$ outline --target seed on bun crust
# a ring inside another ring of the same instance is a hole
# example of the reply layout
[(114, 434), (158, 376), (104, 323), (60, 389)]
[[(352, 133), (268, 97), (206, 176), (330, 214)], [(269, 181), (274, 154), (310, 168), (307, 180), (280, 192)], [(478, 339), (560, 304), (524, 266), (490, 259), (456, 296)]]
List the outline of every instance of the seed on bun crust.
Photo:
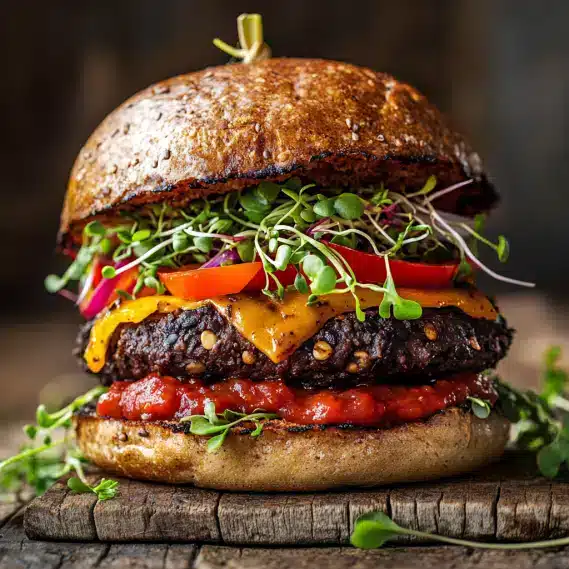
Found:
[(451, 129), (443, 115), (414, 88), (386, 74), (350, 64), (326, 60), (276, 58), (245, 65), (225, 65), (172, 78), (141, 91), (109, 115), (93, 133), (77, 157), (71, 174), (60, 226), (60, 235), (92, 216), (126, 206), (167, 201), (172, 205), (182, 204), (208, 194), (223, 193), (250, 186), (262, 180), (281, 181), (295, 175), (324, 187), (349, 184), (353, 188), (383, 182), (388, 187), (404, 186), (409, 192), (421, 188), (430, 175), (435, 175), (441, 188), (472, 178), (473, 182), (448, 196), (450, 203), (439, 203), (440, 208), (468, 214), (489, 209), (498, 199), (480, 160), (463, 137)]
[(279, 420), (267, 421), (261, 435), (255, 438), (250, 436), (251, 428), (234, 427), (217, 453), (207, 453), (207, 438), (189, 434), (189, 424), (127, 421), (102, 418), (90, 413), (79, 414), (74, 418), (78, 444), (85, 457), (108, 472), (132, 478), (171, 483), (190, 483), (200, 487), (237, 491), (312, 491), (351, 486), (372, 486), (432, 479), (455, 475), (476, 469), (500, 457), (508, 440), (509, 422), (495, 411), (484, 421), (459, 408), (452, 408), (433, 416), (426, 421), (406, 424), (389, 429), (366, 429), (350, 427), (296, 425)]

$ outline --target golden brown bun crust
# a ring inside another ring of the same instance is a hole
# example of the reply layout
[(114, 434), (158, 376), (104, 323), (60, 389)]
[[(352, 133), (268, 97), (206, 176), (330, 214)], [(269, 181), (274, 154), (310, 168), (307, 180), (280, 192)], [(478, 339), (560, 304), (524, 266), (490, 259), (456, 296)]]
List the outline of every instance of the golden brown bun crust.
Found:
[(218, 452), (208, 454), (206, 450), (207, 438), (181, 432), (173, 424), (111, 420), (89, 415), (76, 416), (75, 422), (78, 444), (86, 458), (111, 473), (139, 479), (173, 483), (191, 483), (199, 487), (243, 491), (298, 491), (319, 490), (347, 486), (370, 486), (447, 477), (475, 469), (499, 457), (508, 441), (509, 423), (495, 412), (485, 421), (455, 407), (436, 415), (425, 422), (408, 424), (387, 430), (367, 429), (311, 428), (274, 421), (268, 422), (259, 438), (250, 437), (248, 429), (233, 429)]
[(489, 208), (497, 198), (486, 178), (479, 158), (461, 136), (450, 129), (441, 113), (413, 88), (385, 74), (348, 64), (324, 60), (300, 59), (272, 59), (249, 65), (239, 64), (220, 66), (166, 80), (138, 93), (109, 115), (94, 132), (77, 158), (71, 174), (60, 227), (62, 235), (88, 217), (127, 203), (134, 205), (168, 199), (177, 204), (211, 193), (223, 193), (249, 185), (261, 179), (281, 180), (294, 175), (326, 185), (349, 184), (353, 187), (382, 180), (391, 185), (401, 180), (410, 189), (422, 185), (430, 174), (438, 175), (440, 187), (472, 177), (477, 181), (453, 195), (453, 203), (446, 208), (466, 213)]

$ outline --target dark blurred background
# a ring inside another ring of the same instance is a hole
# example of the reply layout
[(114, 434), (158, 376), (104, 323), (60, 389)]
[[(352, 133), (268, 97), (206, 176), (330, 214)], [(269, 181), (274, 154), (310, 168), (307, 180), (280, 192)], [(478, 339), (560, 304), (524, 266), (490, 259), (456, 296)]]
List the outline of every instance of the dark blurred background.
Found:
[(71, 303), (43, 291), (43, 276), (64, 266), (53, 253), (59, 213), (71, 164), (83, 143), (104, 116), (131, 94), (162, 78), (225, 62), (226, 56), (210, 43), (216, 35), (233, 44), (236, 40), (236, 15), (260, 10), (264, 17), (266, 38), (275, 55), (322, 57), (348, 61), (391, 73), (417, 87), (450, 116), (484, 158), (504, 199), (490, 225), (490, 232), (507, 234), (512, 246), (510, 263), (502, 269), (508, 275), (539, 282), (537, 294), (518, 291), (485, 280), (487, 290), (502, 293), (502, 307), (520, 333), (507, 372), (529, 378), (537, 369), (541, 350), (551, 342), (568, 343), (564, 292), (569, 282), (569, 264), (565, 262), (569, 243), (564, 194), (567, 176), (569, 116), (569, 2), (565, 0), (381, 0), (321, 1), (289, 0), (285, 2), (161, 0), (51, 1), (2, 0), (0, 24), (3, 64), (0, 94), (1, 148), (0, 157), (1, 297), (0, 374), (3, 395), (0, 399), (0, 417), (19, 417), (37, 405), (37, 393), (47, 384), (40, 396), (50, 399), (50, 393), (84, 388), (90, 381), (78, 373), (70, 352), (79, 318)]

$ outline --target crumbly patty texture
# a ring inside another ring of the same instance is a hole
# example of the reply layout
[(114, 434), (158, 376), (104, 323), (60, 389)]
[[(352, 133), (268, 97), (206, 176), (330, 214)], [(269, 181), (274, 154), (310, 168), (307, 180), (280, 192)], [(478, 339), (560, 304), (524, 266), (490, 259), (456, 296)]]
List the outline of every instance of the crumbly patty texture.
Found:
[[(290, 385), (308, 388), (343, 388), (372, 383), (421, 383), (466, 371), (478, 372), (495, 366), (505, 355), (510, 345), (513, 332), (501, 318), (496, 321), (472, 318), (456, 308), (424, 309), (421, 319), (404, 321), (380, 318), (377, 309), (367, 309), (365, 322), (359, 322), (353, 312), (330, 319), (315, 336), (303, 344), (285, 360), (276, 364), (251, 344), (213, 307), (206, 305), (195, 310), (182, 310), (170, 313), (152, 315), (139, 324), (122, 324), (114, 334), (107, 355), (107, 363), (99, 375), (103, 383), (109, 384), (114, 380), (137, 380), (153, 372), (180, 378), (197, 377), (209, 383), (235, 377), (257, 380), (281, 379)], [(87, 324), (79, 332), (77, 353), (82, 360), (91, 325)], [(206, 329), (214, 333), (217, 340), (212, 349), (205, 349), (200, 337)]]
[(191, 483), (200, 487), (240, 491), (309, 491), (351, 486), (373, 486), (432, 479), (451, 476), (478, 468), (497, 458), (502, 454), (508, 439), (509, 423), (495, 411), (484, 421), (459, 408), (451, 408), (423, 422), (410, 423), (387, 430), (331, 427), (301, 428), (279, 420), (267, 422), (260, 436), (252, 438), (248, 428), (233, 428), (217, 453), (207, 453), (207, 438), (186, 433), (178, 428), (180, 424), (114, 420), (98, 417), (91, 413), (78, 414), (74, 419), (78, 445), (87, 459), (110, 473), (140, 479), (172, 483)]
[(422, 186), (430, 175), (436, 175), (441, 187), (472, 178), (475, 182), (448, 196), (445, 209), (467, 214), (489, 209), (498, 198), (479, 158), (462, 136), (452, 129), (443, 115), (412, 87), (382, 73), (349, 64), (325, 60), (276, 58), (252, 64), (225, 65), (171, 78), (141, 91), (112, 112), (93, 133), (74, 162), (61, 219), (60, 234), (64, 235), (94, 215), (151, 202), (183, 203), (213, 193), (224, 193), (256, 183), (263, 179), (277, 181), (296, 175), (324, 186), (349, 185), (353, 188), (380, 182), (413, 190)]

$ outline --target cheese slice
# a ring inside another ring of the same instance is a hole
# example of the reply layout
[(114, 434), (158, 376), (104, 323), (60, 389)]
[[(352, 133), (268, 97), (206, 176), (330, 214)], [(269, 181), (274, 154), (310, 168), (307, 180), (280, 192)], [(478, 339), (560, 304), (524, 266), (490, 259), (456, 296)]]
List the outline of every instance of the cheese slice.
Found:
[[(197, 302), (170, 296), (150, 296), (122, 303), (119, 307), (99, 317), (94, 323), (84, 358), (90, 370), (96, 373), (104, 367), (110, 339), (117, 328), (124, 323), (139, 323), (155, 312), (165, 313), (180, 309), (193, 310), (210, 303), (248, 340), (275, 363), (282, 361), (318, 332), (329, 319), (355, 310), (355, 301), (351, 293), (321, 296), (318, 303), (306, 307), (307, 296), (296, 292), (286, 293), (284, 301), (275, 301), (262, 294), (252, 295), (244, 293), (214, 298)], [(494, 320), (497, 316), (496, 310), (488, 299), (479, 292), (459, 289), (437, 290), (397, 289), (402, 298), (416, 301), (424, 307), (439, 308), (453, 306), (462, 310), (471, 317)], [(379, 306), (384, 295), (361, 287), (356, 292), (363, 309)]]

